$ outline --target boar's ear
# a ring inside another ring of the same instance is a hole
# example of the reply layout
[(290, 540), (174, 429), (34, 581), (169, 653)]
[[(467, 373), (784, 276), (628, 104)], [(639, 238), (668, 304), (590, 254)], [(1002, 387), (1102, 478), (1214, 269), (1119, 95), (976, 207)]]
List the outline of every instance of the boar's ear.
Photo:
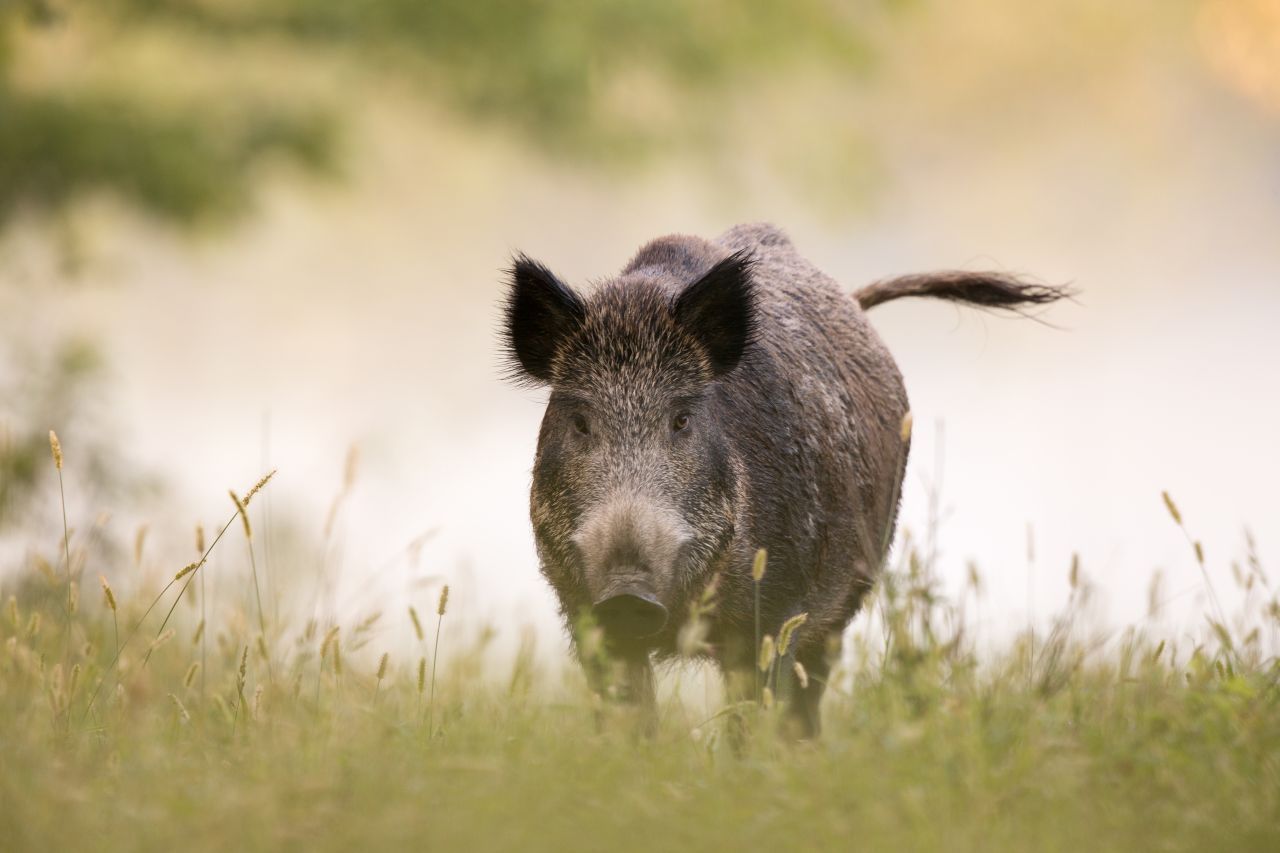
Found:
[(573, 330), (585, 315), (585, 305), (580, 297), (543, 265), (523, 255), (518, 255), (510, 268), (510, 280), (505, 312), (505, 341), (512, 375), (539, 383), (549, 383), (551, 379), (551, 366), (557, 350), (566, 335)]
[(676, 300), (673, 309), (676, 320), (690, 332), (706, 349), (715, 376), (722, 376), (736, 367), (753, 337), (755, 329), (755, 293), (751, 275), (752, 260), (746, 252), (738, 252), (719, 262), (700, 279), (686, 288)]

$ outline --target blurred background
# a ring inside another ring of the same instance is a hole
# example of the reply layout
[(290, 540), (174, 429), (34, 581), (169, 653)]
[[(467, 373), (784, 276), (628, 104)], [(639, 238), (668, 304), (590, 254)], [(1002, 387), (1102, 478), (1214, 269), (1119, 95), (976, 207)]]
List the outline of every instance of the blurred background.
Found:
[[(1204, 578), (1160, 497), (1171, 491), (1223, 597), (1230, 597), (1232, 563), (1280, 555), (1280, 402), (1276, 401), (1280, 308), (1280, 0), (974, 0), (760, 0), (750, 3), (337, 0), (5, 0), (0, 7), (0, 583), (62, 534), (46, 430), (62, 436), (71, 526), (88, 532), (87, 570), (125, 589), (193, 560), (193, 525), (220, 526), (232, 508), (225, 492), (280, 469), (255, 511), (271, 602), (307, 614), (432, 607), (440, 583), (453, 584), (455, 608), (512, 636), (531, 629), (548, 655), (564, 654), (553, 600), (538, 574), (526, 515), (529, 477), (543, 395), (501, 382), (496, 327), (504, 265), (523, 249), (580, 286), (616, 272), (643, 241), (671, 231), (714, 236), (738, 221), (773, 220), (806, 255), (851, 290), (876, 277), (944, 267), (997, 268), (1079, 288), (1080, 297), (1031, 323), (925, 303), (895, 303), (872, 315), (907, 378), (917, 433), (904, 493), (904, 529), (937, 553), (944, 586), (958, 596), (976, 569), (985, 592), (979, 623), (992, 639), (1048, 620), (1065, 600), (1072, 557), (1099, 592), (1097, 620), (1115, 626), (1154, 615), (1173, 634), (1204, 624)], [(218, 572), (244, 563), (242, 544), (217, 550), (210, 577), (216, 604)]]

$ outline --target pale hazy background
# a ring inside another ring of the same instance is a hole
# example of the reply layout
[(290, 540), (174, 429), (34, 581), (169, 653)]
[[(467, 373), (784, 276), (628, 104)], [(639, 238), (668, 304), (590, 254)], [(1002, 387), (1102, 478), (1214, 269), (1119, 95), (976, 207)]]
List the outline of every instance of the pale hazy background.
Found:
[[(192, 524), (225, 521), (228, 486), (244, 490), (268, 467), (280, 470), (261, 504), (277, 591), (322, 572), (341, 574), (335, 605), (344, 613), (432, 606), (438, 582), (451, 582), (459, 612), (506, 627), (532, 624), (559, 653), (555, 606), (537, 571), (527, 519), (529, 475), (543, 396), (501, 382), (495, 333), (504, 264), (519, 248), (579, 285), (616, 272), (643, 241), (667, 232), (715, 235), (738, 221), (771, 220), (786, 229), (804, 254), (851, 290), (878, 276), (945, 267), (1000, 268), (1079, 288), (1079, 303), (1054, 307), (1040, 324), (919, 302), (882, 307), (872, 317), (904, 371), (917, 425), (901, 518), (920, 537), (928, 526), (928, 487), (941, 481), (940, 566), (948, 588), (959, 591), (973, 562), (988, 588), (981, 624), (994, 637), (1046, 620), (1064, 603), (1072, 554), (1099, 589), (1105, 623), (1122, 626), (1146, 616), (1151, 575), (1162, 570), (1165, 625), (1174, 633), (1198, 630), (1206, 599), (1192, 551), (1163, 508), (1161, 489), (1175, 495), (1224, 598), (1249, 525), (1266, 568), (1280, 558), (1280, 382), (1280, 3), (1266, 1), (908, 3), (865, 17), (872, 58), (858, 75), (831, 74), (818, 58), (774, 80), (757, 76), (708, 96), (727, 124), (707, 147), (678, 145), (624, 166), (544, 149), (341, 57), (297, 76), (305, 90), (327, 90), (347, 111), (339, 179), (315, 182), (282, 165), (261, 182), (253, 211), (230, 226), (187, 234), (101, 193), (53, 216), (18, 214), (0, 243), (0, 367), (11, 390), (37, 374), (38, 353), (68, 339), (93, 342), (104, 365), (86, 417), (58, 427), (68, 456), (69, 505), (81, 524), (110, 509), (108, 529), (131, 548), (138, 525), (150, 524), (142, 563), (167, 571), (190, 560)], [(183, 69), (162, 47), (87, 50), (68, 29), (34, 36), (23, 69), (30, 80), (112, 73), (135, 62)], [(92, 440), (146, 483), (128, 493), (77, 487), (77, 449)], [(336, 514), (327, 558), (315, 557), (353, 444), (359, 451), (353, 486)], [(642, 82), (619, 90), (614, 108), (647, 110), (660, 123), (664, 107)], [(25, 391), (0, 399), (0, 420), (23, 429), (34, 415)], [(46, 540), (2, 530), (10, 563)], [(127, 585), (132, 556), (99, 569)], [(405, 547), (430, 530), (415, 559)], [(238, 541), (220, 559), (243, 561)]]

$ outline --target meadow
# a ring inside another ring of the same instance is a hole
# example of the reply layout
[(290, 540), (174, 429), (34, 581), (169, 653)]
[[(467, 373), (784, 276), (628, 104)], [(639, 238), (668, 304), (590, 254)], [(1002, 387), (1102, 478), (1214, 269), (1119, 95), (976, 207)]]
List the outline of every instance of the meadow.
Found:
[[(1189, 533), (1188, 558), (1200, 561), (1211, 613), (1200, 631), (1164, 638), (1150, 624), (1103, 631), (1089, 621), (1091, 583), (1078, 565), (1068, 566), (1071, 594), (1049, 629), (983, 644), (973, 627), (984, 584), (976, 569), (962, 595), (944, 595), (927, 545), (904, 534), (867, 608), (847, 637), (824, 704), (824, 735), (817, 742), (793, 743), (779, 736), (777, 706), (722, 705), (704, 669), (690, 663), (664, 671), (660, 726), (645, 737), (626, 711), (590, 694), (576, 668), (540, 666), (526, 647), (501, 664), (485, 651), (497, 627), (459, 624), (445, 588), (430, 610), (389, 602), (346, 623), (321, 616), (289, 623), (264, 606), (249, 509), (271, 482), (265, 480), (229, 498), (226, 527), (202, 535), (195, 562), (178, 558), (167, 576), (111, 586), (129, 571), (98, 552), (89, 520), (69, 518), (55, 543), (38, 542), (0, 582), (0, 847), (7, 849), (375, 849), (662, 850), (667, 849), (1280, 850), (1280, 599), (1256, 555), (1221, 576)], [(201, 588), (216, 548), (237, 604), (203, 620)], [(77, 483), (55, 442), (48, 474), (69, 491)], [(1223, 612), (1215, 588), (1225, 582), (1240, 587), (1236, 612)], [(1171, 524), (1185, 525), (1173, 499), (1165, 496)], [(408, 645), (385, 640), (389, 625), (411, 638)]]

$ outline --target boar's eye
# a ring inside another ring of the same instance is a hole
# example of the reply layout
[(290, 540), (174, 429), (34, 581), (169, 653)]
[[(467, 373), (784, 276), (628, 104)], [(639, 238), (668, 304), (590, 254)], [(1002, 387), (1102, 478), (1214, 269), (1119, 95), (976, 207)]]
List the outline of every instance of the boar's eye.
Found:
[(690, 419), (690, 415), (686, 413), (681, 413), (674, 417), (671, 424), (673, 432), (681, 432), (686, 430), (689, 425)]
[(574, 414), (572, 417), (573, 426), (576, 432), (582, 435), (590, 435), (590, 428), (587, 419), (581, 414)]

